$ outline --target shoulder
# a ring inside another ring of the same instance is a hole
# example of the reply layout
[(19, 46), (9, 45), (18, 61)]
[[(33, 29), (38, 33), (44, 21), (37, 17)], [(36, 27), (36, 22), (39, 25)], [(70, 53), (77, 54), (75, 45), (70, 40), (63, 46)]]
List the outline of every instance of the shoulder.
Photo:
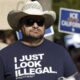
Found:
[(11, 53), (17, 49), (19, 45), (19, 41), (18, 41), (13, 44), (7, 46), (0, 51), (0, 55), (9, 54), (11, 51)]
[(61, 50), (65, 50), (66, 49), (62, 46), (58, 44), (53, 41), (52, 41), (45, 39), (45, 44), (48, 46), (56, 49), (56, 48)]
[(64, 56), (68, 54), (69, 54), (67, 50), (62, 46), (58, 44), (57, 44), (54, 42), (47, 40), (45, 42), (46, 47), (48, 47), (48, 50), (53, 52), (57, 54), (55, 55), (59, 55), (62, 56), (63, 55)]

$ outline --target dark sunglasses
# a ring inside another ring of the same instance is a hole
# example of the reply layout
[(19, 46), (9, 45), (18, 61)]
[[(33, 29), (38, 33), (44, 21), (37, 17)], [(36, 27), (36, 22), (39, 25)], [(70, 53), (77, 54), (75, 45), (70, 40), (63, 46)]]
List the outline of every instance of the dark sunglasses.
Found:
[(23, 25), (24, 24), (28, 26), (29, 27), (33, 25), (35, 23), (37, 23), (38, 26), (43, 26), (45, 22), (45, 21), (44, 17), (25, 17), (21, 19), (19, 23)]

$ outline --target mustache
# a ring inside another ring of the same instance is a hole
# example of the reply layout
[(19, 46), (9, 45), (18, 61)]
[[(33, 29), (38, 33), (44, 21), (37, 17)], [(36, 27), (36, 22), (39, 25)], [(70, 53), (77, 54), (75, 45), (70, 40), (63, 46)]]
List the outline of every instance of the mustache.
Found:
[(33, 30), (42, 31), (38, 28), (33, 28), (35, 29), (31, 29), (30, 31), (35, 31)]

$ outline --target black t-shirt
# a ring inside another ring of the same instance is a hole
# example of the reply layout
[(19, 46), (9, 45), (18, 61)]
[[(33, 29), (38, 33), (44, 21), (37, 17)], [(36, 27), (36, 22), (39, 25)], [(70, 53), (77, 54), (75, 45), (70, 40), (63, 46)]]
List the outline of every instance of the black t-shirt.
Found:
[(73, 74), (77, 71), (74, 64), (71, 59), (69, 55), (66, 51), (65, 49), (58, 45), (53, 42), (49, 41), (45, 39), (43, 43), (40, 45), (36, 47), (32, 47), (24, 45), (21, 41), (19, 41), (10, 46), (9, 46), (6, 48), (0, 51), (0, 80), (56, 80), (60, 77), (65, 76), (63, 77), (67, 77)]

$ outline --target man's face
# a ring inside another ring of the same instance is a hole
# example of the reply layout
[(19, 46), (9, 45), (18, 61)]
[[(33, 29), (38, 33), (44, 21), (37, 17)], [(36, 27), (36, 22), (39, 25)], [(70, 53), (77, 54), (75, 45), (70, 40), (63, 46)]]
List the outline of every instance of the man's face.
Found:
[(22, 26), (21, 29), (26, 38), (28, 37), (26, 36), (31, 37), (37, 39), (41, 38), (42, 36), (43, 38), (45, 28), (44, 23), (45, 23), (45, 19), (43, 17), (39, 16), (28, 16), (24, 18), (23, 18), (22, 22)]

